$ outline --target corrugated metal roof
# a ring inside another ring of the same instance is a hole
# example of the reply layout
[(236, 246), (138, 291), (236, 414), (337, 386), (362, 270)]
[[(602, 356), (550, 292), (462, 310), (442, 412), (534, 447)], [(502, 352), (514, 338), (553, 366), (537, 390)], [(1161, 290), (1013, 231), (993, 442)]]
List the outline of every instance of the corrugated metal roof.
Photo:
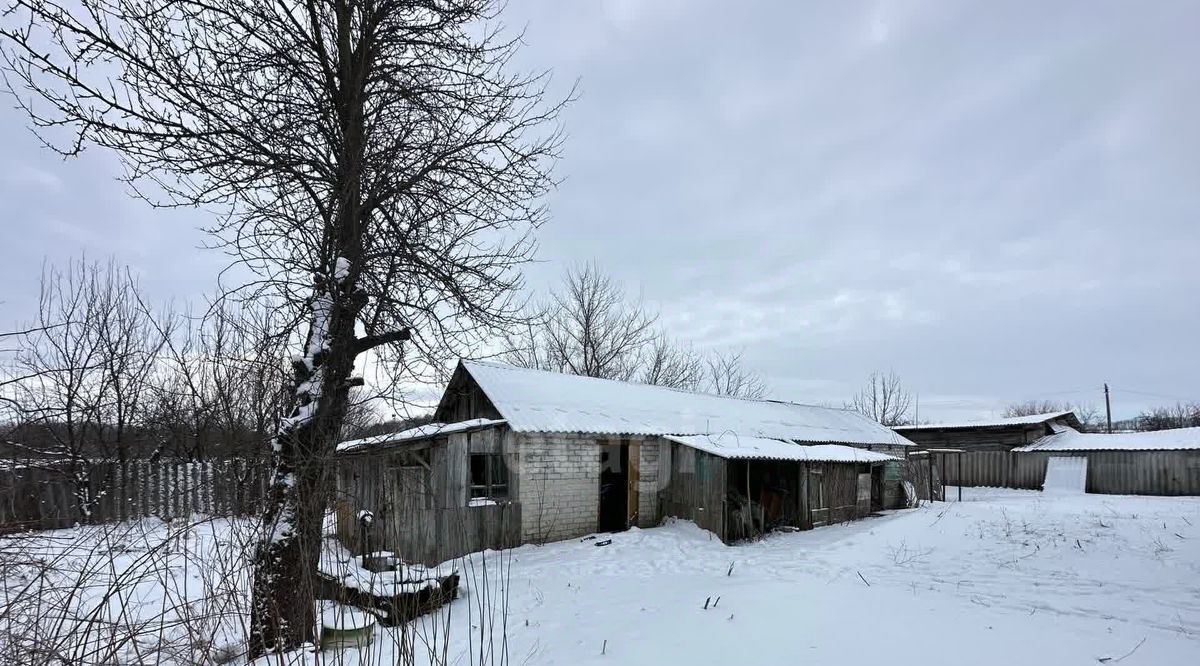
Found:
[(808, 445), (775, 439), (755, 437), (743, 437), (728, 434), (722, 435), (669, 436), (665, 438), (726, 459), (759, 459), (822, 462), (880, 462), (899, 459), (892, 456), (855, 447), (837, 444), (816, 444)]
[(1200, 427), (1193, 427), (1145, 432), (1117, 433), (1083, 433), (1071, 428), (1066, 428), (1061, 432), (1043, 437), (1032, 444), (1013, 449), (1017, 451), (1041, 452), (1099, 451), (1108, 450), (1200, 450)]
[(505, 423), (505, 420), (479, 419), (472, 419), (449, 424), (443, 423), (431, 423), (398, 432), (378, 435), (360, 439), (344, 441), (337, 445), (337, 451), (342, 452), (365, 449), (440, 436), (458, 432), (481, 429)]
[(526, 369), (488, 362), (465, 361), (461, 362), (512, 429), (518, 432), (540, 432), (663, 435), (682, 435), (734, 433), (744, 436), (831, 443), (913, 445), (907, 439), (858, 413), (847, 410), (775, 401), (742, 399), (690, 392), (654, 386)]
[(965, 429), (995, 427), (1018, 425), (1033, 425), (1074, 414), (1072, 410), (1015, 417), (1008, 417), (977, 421), (896, 426), (892, 429), (903, 432), (908, 431), (942, 429)]

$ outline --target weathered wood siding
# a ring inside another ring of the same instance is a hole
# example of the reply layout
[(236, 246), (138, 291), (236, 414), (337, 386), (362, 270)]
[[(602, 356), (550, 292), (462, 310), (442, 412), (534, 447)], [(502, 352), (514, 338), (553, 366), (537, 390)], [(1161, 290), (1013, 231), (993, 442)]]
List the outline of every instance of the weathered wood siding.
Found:
[(155, 517), (165, 520), (188, 518), (194, 514), (213, 516), (251, 515), (260, 512), (269, 471), (264, 463), (239, 459), (199, 461), (159, 460), (104, 461), (78, 466), (31, 461), (0, 470), (0, 532), (30, 529), (58, 529), (81, 523), (104, 523)]
[(985, 428), (940, 430), (935, 428), (927, 429), (904, 429), (897, 432), (922, 448), (958, 448), (971, 451), (1008, 451), (1015, 447), (1031, 444), (1049, 432), (1043, 423), (1033, 425), (1001, 426)]
[(899, 509), (906, 507), (907, 499), (903, 485), (903, 462), (898, 460), (884, 463), (882, 471), (882, 503), (884, 509)]
[(435, 422), (453, 423), (477, 418), (498, 419), (502, 417), (486, 395), (470, 375), (460, 366), (453, 375), (434, 415)]
[[(660, 476), (668, 480), (658, 494), (663, 516), (690, 520), (727, 542), (758, 536), (764, 522), (773, 526), (788, 525), (802, 529), (866, 517), (872, 513), (872, 494), (876, 487), (872, 482), (872, 465), (861, 463), (819, 463), (767, 460), (727, 460), (681, 444), (663, 440), (660, 449)], [(767, 511), (760, 502), (760, 493), (769, 487), (770, 495), (779, 498), (772, 518), (766, 518)], [(747, 483), (755, 497), (746, 497)]]
[(521, 507), (514, 483), (515, 473), (510, 466), (510, 502), (480, 506), (468, 506), (469, 484), (468, 452), (505, 452), (502, 429), (493, 428), (433, 439), (421, 455), (428, 458), (427, 467), (417, 463), (412, 454), (395, 449), (341, 457), (338, 462), (336, 507), (338, 537), (350, 548), (361, 551), (363, 534), (357, 515), (363, 508), (376, 514), (365, 546), (372, 550), (390, 550), (406, 561), (435, 564), (481, 550), (515, 547), (521, 543)]
[[(853, 520), (870, 515), (869, 474), (869, 465), (834, 463), (809, 463), (807, 467), (808, 474), (809, 504), (812, 525), (816, 526)], [(867, 475), (866, 483), (868, 490), (864, 501), (860, 501), (859, 494), (860, 476), (863, 472)], [(822, 477), (824, 486), (824, 503), (819, 502), (817, 477)]]
[[(660, 449), (660, 460), (666, 458), (660, 472), (669, 465), (669, 480), (659, 493), (659, 503), (664, 517), (675, 517), (690, 520), (724, 540), (726, 539), (726, 505), (727, 475), (726, 460), (674, 442), (663, 440)], [(669, 455), (664, 456), (662, 451), (669, 451)]]

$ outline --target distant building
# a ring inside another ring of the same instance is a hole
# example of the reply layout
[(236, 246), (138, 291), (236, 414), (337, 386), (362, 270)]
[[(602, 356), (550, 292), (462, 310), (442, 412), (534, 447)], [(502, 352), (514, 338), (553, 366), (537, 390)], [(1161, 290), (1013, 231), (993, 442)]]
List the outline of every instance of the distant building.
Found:
[(1006, 451), (1031, 444), (1048, 435), (1053, 434), (1055, 426), (1065, 426), (1077, 429), (1083, 427), (1072, 410), (1049, 413), (966, 422), (941, 423), (893, 427), (895, 431), (922, 448), (951, 448), (969, 451)]
[(733, 398), (465, 360), (456, 369), (434, 414), (435, 423), (403, 432), (341, 443), (338, 458), (338, 532), (351, 545), (359, 541), (361, 511), (373, 513), (367, 546), (389, 549), (412, 561), (437, 562), (478, 550), (573, 538), (597, 532), (658, 525), (665, 517), (689, 518), (727, 542), (784, 525), (802, 529), (865, 516), (875, 510), (905, 505), (898, 459), (913, 445), (904, 437), (853, 411), (776, 401)]
[[(983, 486), (1037, 489), (1063, 482), (1079, 492), (1110, 494), (1165, 495), (1200, 495), (1200, 427), (1147, 432), (1103, 433), (1080, 433), (1080, 423), (1072, 411), (972, 422), (904, 426), (893, 428), (920, 448), (933, 451), (946, 485)], [(1047, 480), (1048, 468), (1054, 478), (1054, 484)]]

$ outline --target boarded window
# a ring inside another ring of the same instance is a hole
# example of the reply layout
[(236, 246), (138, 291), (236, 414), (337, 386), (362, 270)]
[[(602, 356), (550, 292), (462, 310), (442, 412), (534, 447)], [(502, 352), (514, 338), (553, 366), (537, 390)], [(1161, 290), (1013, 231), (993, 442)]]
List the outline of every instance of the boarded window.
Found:
[(689, 447), (677, 444), (673, 447), (676, 449), (676, 471), (680, 474), (693, 474), (696, 469), (697, 461), (698, 456), (695, 455), (695, 451)]
[(827, 507), (827, 503), (825, 479), (823, 470), (819, 469), (810, 469), (809, 492), (810, 505), (815, 509), (823, 509)]
[(508, 470), (502, 455), (487, 453), (470, 454), (471, 494), (471, 499), (508, 500)]

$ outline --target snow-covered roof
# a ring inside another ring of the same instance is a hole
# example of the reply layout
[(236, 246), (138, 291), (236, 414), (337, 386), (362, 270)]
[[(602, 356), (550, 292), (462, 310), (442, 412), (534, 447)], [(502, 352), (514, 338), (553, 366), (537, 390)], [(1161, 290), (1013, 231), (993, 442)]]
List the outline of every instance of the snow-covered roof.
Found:
[(903, 432), (908, 431), (940, 429), (964, 429), (998, 427), (1020, 425), (1033, 425), (1056, 419), (1067, 417), (1075, 418), (1072, 410), (1013, 417), (1005, 417), (978, 421), (956, 422), (897, 426), (892, 429)]
[(1082, 433), (1072, 428), (1064, 428), (1061, 432), (1043, 437), (1032, 444), (1013, 449), (1016, 451), (1051, 452), (1122, 450), (1200, 450), (1200, 427), (1192, 427), (1146, 432), (1114, 433)]
[(665, 438), (726, 459), (761, 459), (820, 462), (880, 462), (898, 459), (892, 456), (855, 447), (837, 444), (802, 444), (791, 441), (757, 437), (741, 437), (731, 434), (720, 435), (669, 436)]
[(448, 424), (444, 423), (430, 423), (394, 433), (383, 434), (360, 439), (344, 441), (337, 445), (337, 451), (341, 452), (368, 448), (376, 446), (395, 444), (407, 441), (423, 439), (459, 432), (484, 428), (504, 423), (504, 420), (478, 419), (471, 419), (464, 421)]
[(491, 362), (463, 361), (462, 366), (481, 388), (512, 430), (520, 432), (598, 433), (602, 434), (683, 435), (734, 432), (744, 436), (831, 443), (913, 445), (907, 439), (858, 413), (848, 410), (777, 401), (744, 399), (691, 392), (662, 387), (512, 367)]

